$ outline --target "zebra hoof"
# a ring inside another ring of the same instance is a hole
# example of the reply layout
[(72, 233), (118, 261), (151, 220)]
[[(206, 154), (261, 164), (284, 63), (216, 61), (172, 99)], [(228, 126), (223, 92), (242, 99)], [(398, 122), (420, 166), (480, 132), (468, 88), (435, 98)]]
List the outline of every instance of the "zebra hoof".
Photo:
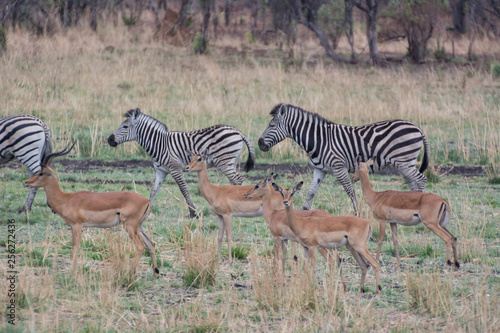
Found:
[(196, 216), (197, 216), (195, 211), (190, 210), (190, 218), (196, 218)]

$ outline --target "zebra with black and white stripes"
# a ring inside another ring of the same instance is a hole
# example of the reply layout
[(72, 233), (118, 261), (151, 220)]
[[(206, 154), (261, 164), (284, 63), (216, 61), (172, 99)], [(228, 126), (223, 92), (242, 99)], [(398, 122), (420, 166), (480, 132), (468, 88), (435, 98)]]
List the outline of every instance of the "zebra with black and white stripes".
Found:
[[(367, 161), (370, 157), (374, 157), (375, 161), (371, 172), (376, 172), (388, 164), (394, 165), (404, 177), (412, 191), (423, 191), (427, 178), (421, 173), (427, 168), (429, 161), (429, 148), (427, 140), (421, 129), (412, 123), (404, 120), (397, 120), (383, 121), (361, 126), (348, 126), (334, 123), (316, 114), (288, 104), (277, 104), (270, 113), (273, 117), (258, 142), (259, 148), (264, 152), (283, 140), (287, 137), (291, 138), (306, 151), (314, 171), (309, 191), (302, 209), (310, 209), (314, 197), (322, 181), (327, 173), (332, 173), (340, 182), (352, 201), (356, 215), (358, 215), (357, 201), (349, 175), (355, 171), (356, 157), (360, 154), (362, 161)], [(414, 167), (423, 143), (424, 147), (423, 160), (419, 171)]]
[[(29, 178), (41, 169), (41, 162), (45, 156), (51, 153), (52, 149), (50, 131), (47, 125), (40, 119), (34, 116), (25, 114), (6, 117), (0, 119), (0, 164), (4, 164), (16, 158), (28, 168)], [(31, 210), (31, 207), (37, 192), (37, 188), (31, 188), (23, 207), (17, 212), (20, 213)]]
[(190, 132), (169, 132), (167, 126), (154, 118), (142, 113), (139, 108), (130, 110), (123, 115), (127, 118), (108, 139), (108, 143), (113, 147), (124, 142), (135, 140), (144, 148), (153, 160), (154, 168), (156, 172), (156, 179), (150, 194), (150, 201), (152, 206), (159, 189), (167, 174), (171, 174), (179, 187), (188, 205), (191, 217), (195, 217), (195, 207), (190, 197), (183, 172), (186, 166), (190, 162), (192, 155), (204, 153), (208, 155), (207, 165), (217, 167), (229, 180), (233, 185), (242, 185), (243, 177), (237, 173), (236, 169), (240, 155), (245, 143), (249, 151), (245, 172), (253, 169), (255, 158), (255, 152), (250, 142), (240, 131), (233, 127), (225, 125), (218, 125)]

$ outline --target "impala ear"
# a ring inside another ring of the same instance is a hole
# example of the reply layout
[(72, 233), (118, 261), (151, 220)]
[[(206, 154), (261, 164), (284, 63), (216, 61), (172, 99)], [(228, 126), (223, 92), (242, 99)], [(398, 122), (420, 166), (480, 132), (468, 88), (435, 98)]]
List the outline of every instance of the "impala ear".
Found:
[(301, 189), (303, 184), (303, 181), (299, 182), (294, 188), (293, 187), (292, 194)]
[(371, 158), (366, 161), (366, 165), (368, 166), (372, 166), (374, 163), (374, 159), (377, 157), (373, 156)]
[(275, 183), (273, 181), (272, 185), (273, 189), (278, 192), (282, 194), (283, 196), (283, 193), (281, 187), (280, 187)]

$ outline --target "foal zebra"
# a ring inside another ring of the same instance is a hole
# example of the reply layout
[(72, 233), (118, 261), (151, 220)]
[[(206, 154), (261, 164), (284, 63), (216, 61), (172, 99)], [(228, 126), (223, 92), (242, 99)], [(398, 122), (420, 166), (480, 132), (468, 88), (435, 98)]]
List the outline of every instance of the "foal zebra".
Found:
[[(313, 199), (322, 181), (327, 173), (332, 173), (340, 182), (352, 201), (356, 216), (358, 212), (356, 196), (348, 174), (355, 172), (356, 158), (360, 154), (362, 161), (366, 161), (373, 156), (375, 161), (371, 172), (376, 172), (388, 164), (394, 165), (404, 177), (412, 191), (422, 191), (425, 187), (427, 178), (421, 173), (427, 168), (429, 161), (429, 148), (427, 140), (423, 133), (417, 126), (410, 122), (402, 120), (383, 121), (366, 125), (353, 127), (334, 123), (316, 114), (288, 104), (277, 104), (270, 113), (273, 117), (258, 142), (259, 148), (264, 152), (283, 140), (287, 137), (291, 138), (307, 152), (314, 172), (309, 191), (302, 209), (310, 209)], [(422, 141), (424, 146), (424, 154), (420, 171), (416, 169), (415, 164), (422, 146)]]
[[(40, 119), (34, 116), (28, 115), (16, 115), (0, 119), (0, 164), (4, 164), (16, 158), (28, 168), (29, 177), (31, 177), (40, 170), (42, 161), (46, 155), (50, 154), (52, 150), (50, 131), (47, 125)], [(31, 210), (31, 207), (37, 192), (37, 188), (31, 188), (23, 207), (17, 212), (20, 213)]]
[(243, 177), (236, 172), (237, 163), (245, 142), (249, 151), (248, 159), (245, 168), (245, 172), (253, 169), (255, 158), (255, 152), (250, 142), (240, 131), (233, 127), (225, 125), (218, 125), (190, 132), (169, 132), (167, 126), (154, 118), (142, 113), (139, 108), (129, 111), (123, 115), (127, 118), (108, 139), (108, 144), (114, 147), (124, 142), (136, 140), (147, 152), (151, 156), (156, 174), (155, 183), (151, 190), (149, 199), (152, 205), (159, 189), (168, 173), (170, 173), (179, 187), (188, 205), (191, 217), (195, 217), (195, 207), (190, 197), (183, 171), (191, 159), (193, 153), (200, 154), (206, 151), (208, 155), (207, 166), (215, 165), (230, 181), (234, 185), (242, 185)]

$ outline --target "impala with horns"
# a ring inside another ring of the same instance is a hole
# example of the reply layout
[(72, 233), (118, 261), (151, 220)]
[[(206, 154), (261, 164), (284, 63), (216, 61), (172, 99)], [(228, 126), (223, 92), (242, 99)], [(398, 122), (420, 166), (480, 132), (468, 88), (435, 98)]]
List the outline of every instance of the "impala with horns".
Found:
[[(217, 215), (219, 220), (218, 241), (218, 254), (221, 255), (221, 249), (225, 230), (228, 244), (228, 260), (231, 265), (232, 260), (231, 253), (232, 216), (239, 217), (257, 217), (263, 215), (262, 202), (261, 198), (245, 199), (244, 194), (254, 187), (253, 185), (237, 186), (239, 185), (231, 185), (217, 186), (212, 184), (209, 180), (207, 166), (205, 160), (207, 156), (205, 150), (204, 154), (193, 154), (192, 160), (186, 167), (187, 172), (195, 171), (198, 175), (198, 183), (200, 191), (202, 195), (210, 205), (212, 212)], [(283, 208), (282, 200), (278, 193), (271, 197), (271, 205), (275, 208)]]
[[(282, 252), (282, 272), (285, 273), (285, 265), (287, 253), (287, 242), (289, 241), (301, 243), (288, 225), (284, 206), (279, 209), (273, 208), (272, 198), (276, 196), (282, 201), (281, 195), (277, 192), (273, 190), (271, 184), (278, 177), (272, 173), (262, 181), (253, 186), (244, 196), (247, 199), (262, 198), (262, 209), (263, 215), (269, 227), (270, 232), (274, 238), (274, 270), (276, 270), (277, 264), (279, 257), (280, 247)], [(295, 213), (302, 218), (313, 216), (331, 216), (328, 212), (317, 210), (300, 210)], [(319, 251), (328, 262), (331, 263), (331, 259), (328, 251), (324, 248), (318, 248)], [(306, 257), (309, 258), (309, 251), (307, 247), (304, 247)]]
[(398, 248), (397, 231), (397, 225), (412, 226), (422, 223), (442, 239), (446, 242), (447, 252), (447, 264), (451, 266), (453, 264), (451, 260), (451, 248), (453, 250), (455, 270), (459, 269), (459, 265), (456, 246), (457, 238), (445, 227), (449, 220), (451, 210), (448, 202), (444, 199), (432, 193), (424, 193), (416, 191), (392, 191), (392, 190), (377, 192), (372, 189), (368, 175), (368, 168), (374, 163), (371, 157), (366, 163), (362, 163), (360, 157), (358, 157), (356, 170), (353, 176), (353, 181), (360, 180), (364, 199), (373, 213), (374, 217), (378, 219), (380, 228), (379, 233), (377, 256), (378, 261), (387, 223), (391, 225), (392, 236), (399, 268), (401, 264)]
[(73, 263), (73, 274), (76, 274), (78, 251), (80, 243), (82, 227), (110, 228), (117, 225), (121, 222), (135, 245), (137, 250), (132, 269), (134, 274), (145, 247), (147, 247), (152, 260), (154, 278), (159, 278), (159, 272), (156, 261), (155, 246), (145, 233), (143, 229), (142, 224), (150, 212), (151, 208), (149, 200), (134, 192), (113, 192), (97, 193), (82, 191), (71, 193), (63, 192), (54, 171), (47, 166), (54, 157), (68, 154), (74, 146), (70, 143), (65, 149), (48, 155), (43, 159), (40, 171), (26, 181), (26, 185), (32, 188), (44, 188), (49, 206), (54, 212), (61, 216), (67, 225), (71, 227), (72, 233)]
[(379, 263), (369, 252), (367, 248), (367, 244), (371, 235), (371, 226), (369, 222), (359, 217), (353, 216), (320, 216), (300, 217), (294, 209), (292, 200), (295, 193), (302, 188), (303, 182), (299, 182), (292, 190), (286, 190), (274, 183), (272, 184), (275, 191), (281, 193), (285, 207), (288, 225), (302, 244), (309, 249), (309, 256), (311, 259), (313, 270), (315, 270), (316, 262), (316, 248), (335, 249), (345, 246), (350, 251), (362, 270), (360, 286), (360, 291), (364, 293), (364, 285), (366, 274), (370, 264), (373, 267), (375, 274), (377, 290), (378, 296), (381, 289), (379, 275)]

